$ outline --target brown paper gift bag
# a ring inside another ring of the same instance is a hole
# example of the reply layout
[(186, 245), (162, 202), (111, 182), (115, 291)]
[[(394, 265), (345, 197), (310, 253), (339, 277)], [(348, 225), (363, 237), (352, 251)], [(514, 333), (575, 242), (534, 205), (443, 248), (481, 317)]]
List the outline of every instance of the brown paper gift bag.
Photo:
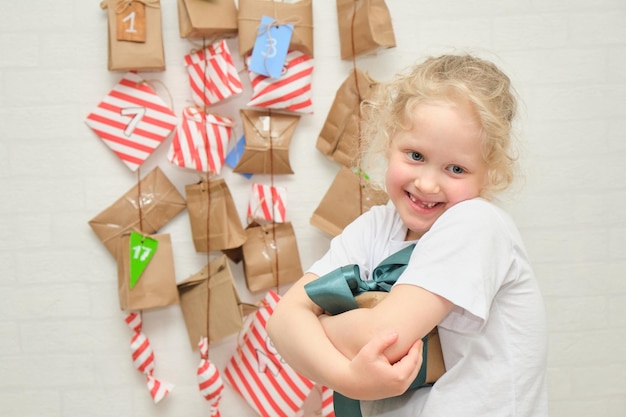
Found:
[[(112, 255), (117, 257), (117, 246), (121, 235), (134, 229), (142, 228), (141, 232), (149, 234), (156, 232), (186, 207), (186, 202), (174, 185), (165, 175), (160, 168), (156, 167), (114, 203), (89, 221), (90, 226)], [(141, 211), (141, 222), (139, 217)]]
[(277, 24), (295, 24), (289, 48), (297, 50), (313, 58), (313, 23), (312, 0), (303, 0), (291, 3), (268, 0), (238, 0), (239, 52), (240, 56), (244, 56), (253, 49), (259, 30), (262, 15), (275, 18)]
[(259, 291), (294, 282), (300, 278), (303, 274), (295, 233), (291, 222), (284, 223), (273, 223), (266, 225), (251, 223), (246, 229), (247, 238), (242, 248), (245, 278), (247, 287), (251, 291)]
[(165, 63), (163, 43), (160, 0), (143, 0), (139, 2), (145, 6), (145, 42), (136, 42), (117, 39), (117, 29), (118, 14), (123, 14), (134, 1), (128, 0), (103, 0), (100, 4), (101, 8), (108, 9), (108, 70), (113, 71), (126, 71), (130, 70), (143, 71), (165, 71)]
[(396, 46), (394, 33), (390, 13), (384, 0), (336, 0), (340, 41), (341, 59), (349, 59), (375, 50), (382, 47), (389, 48)]
[(245, 142), (243, 154), (233, 170), (238, 173), (261, 174), (293, 174), (289, 158), (289, 146), (294, 133), (300, 119), (300, 115), (276, 113), (269, 110), (262, 111), (242, 109), (240, 113), (243, 124)]
[(340, 234), (345, 227), (360, 215), (376, 205), (383, 205), (387, 203), (388, 197), (384, 191), (375, 189), (365, 180), (360, 181), (359, 176), (350, 169), (342, 166), (310, 219), (310, 223), (332, 236)]
[(169, 234), (161, 234), (149, 235), (149, 237), (158, 241), (158, 247), (133, 289), (130, 289), (130, 261), (131, 249), (129, 245), (129, 239), (130, 233), (124, 233), (118, 246), (118, 291), (121, 310), (140, 310), (167, 306), (179, 303), (179, 296), (177, 290), (171, 239)]
[(193, 350), (197, 349), (200, 338), (206, 336), (208, 319), (209, 342), (217, 341), (239, 331), (243, 328), (243, 309), (226, 256), (221, 255), (195, 274), (178, 284), (178, 291), (180, 298), (180, 303), (190, 342)]
[(180, 38), (201, 38), (205, 37), (212, 38), (227, 38), (236, 36), (238, 28), (237, 15), (237, 11), (234, 0), (177, 0), (179, 27)]
[[(185, 186), (190, 224), (195, 250), (199, 252), (236, 248), (242, 245), (247, 238), (227, 184), (223, 179), (219, 178), (208, 182), (203, 181)], [(207, 229), (208, 231), (208, 242), (207, 239)]]
[[(366, 100), (373, 95), (378, 84), (362, 71), (355, 69), (347, 77), (338, 90), (316, 143), (316, 148), (331, 159), (347, 167), (353, 167), (358, 157), (359, 150), (358, 137), (359, 132), (358, 127), (360, 121), (359, 110), (362, 100)], [(357, 84), (358, 79), (358, 92)]]

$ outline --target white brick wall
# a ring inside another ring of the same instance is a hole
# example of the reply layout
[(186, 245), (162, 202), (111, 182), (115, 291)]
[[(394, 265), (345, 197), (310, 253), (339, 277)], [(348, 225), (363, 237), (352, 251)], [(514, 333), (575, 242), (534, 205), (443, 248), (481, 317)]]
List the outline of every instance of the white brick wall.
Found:
[[(106, 70), (106, 17), (96, 0), (27, 1), (3, 2), (0, 18), (0, 292), (0, 415), (20, 417), (93, 416), (207, 416), (208, 406), (198, 393), (195, 380), (196, 353), (191, 352), (179, 307), (144, 312), (144, 329), (155, 349), (158, 376), (177, 385), (172, 394), (156, 407), (152, 404), (140, 374), (132, 367), (128, 347), (130, 335), (118, 308), (115, 263), (86, 223), (136, 183), (136, 178), (83, 123), (85, 117), (121, 76)], [(358, 65), (380, 81), (426, 54), (468, 49), (495, 60), (511, 75), (523, 100), (521, 130), (525, 181), (519, 192), (504, 202), (521, 227), (544, 294), (550, 321), (550, 408), (552, 417), (596, 416), (619, 417), (626, 415), (626, 278), (626, 174), (626, 3), (622, 0), (531, 0), (435, 1), (389, 0), (398, 47), (358, 59)], [(295, 225), (302, 262), (305, 268), (325, 251), (330, 238), (309, 224), (309, 218), (339, 167), (315, 150), (315, 142), (336, 92), (352, 65), (340, 60), (334, 1), (314, 2), (315, 45), (314, 114), (302, 118), (291, 146), (291, 159), (296, 174), (275, 179), (288, 188), (288, 217)], [(175, 0), (162, 0), (164, 39), (168, 71), (143, 75), (166, 84), (177, 110), (190, 102), (181, 58), (191, 48), (187, 40), (179, 39)], [(186, 216), (180, 215), (162, 230), (173, 236), (177, 278), (181, 280), (200, 269), (207, 257), (192, 250)], [(158, 164), (181, 190), (198, 176), (169, 165), (165, 160), (166, 146), (162, 146), (141, 169), (145, 173)], [(243, 220), (249, 181), (227, 169), (223, 171)], [(253, 416), (249, 407), (228, 388), (220, 406), (223, 417)], [(222, 367), (235, 347), (235, 336), (211, 345), (211, 359)], [(243, 299), (254, 302), (262, 295), (246, 291), (240, 264), (233, 266)], [(242, 97), (215, 108), (236, 118), (245, 101)], [(239, 124), (234, 135), (243, 133)]]

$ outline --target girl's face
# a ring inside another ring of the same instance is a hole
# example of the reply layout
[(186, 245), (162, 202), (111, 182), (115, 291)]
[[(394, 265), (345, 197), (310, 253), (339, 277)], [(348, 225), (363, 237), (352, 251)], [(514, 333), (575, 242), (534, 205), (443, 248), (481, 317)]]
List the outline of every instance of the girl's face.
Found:
[(386, 178), (387, 193), (408, 229), (406, 240), (419, 239), (447, 209), (462, 201), (478, 197), (487, 182), (487, 166), (482, 156), (481, 137), (481, 126), (468, 103), (438, 101), (417, 104), (413, 110), (410, 130), (397, 132), (392, 139), (389, 151), (389, 162)]

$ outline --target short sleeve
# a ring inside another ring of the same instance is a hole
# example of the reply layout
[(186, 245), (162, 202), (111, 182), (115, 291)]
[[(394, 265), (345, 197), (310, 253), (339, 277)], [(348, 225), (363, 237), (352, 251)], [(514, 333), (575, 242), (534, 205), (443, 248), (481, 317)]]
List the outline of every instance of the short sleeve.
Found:
[(512, 241), (507, 226), (500, 216), (500, 211), (490, 203), (480, 198), (459, 203), (446, 211), (433, 225), (418, 243), (407, 268), (397, 283), (417, 285), (450, 301), (456, 306), (440, 325), (461, 331), (478, 331), (488, 318), (491, 303), (501, 285), (513, 261)]

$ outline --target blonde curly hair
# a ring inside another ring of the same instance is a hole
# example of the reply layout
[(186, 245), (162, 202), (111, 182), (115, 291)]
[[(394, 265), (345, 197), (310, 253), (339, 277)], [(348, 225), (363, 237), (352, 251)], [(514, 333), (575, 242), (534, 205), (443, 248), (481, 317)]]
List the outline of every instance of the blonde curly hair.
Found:
[(468, 100), (482, 127), (483, 155), (488, 168), (488, 182), (483, 192), (484, 196), (506, 189), (513, 182), (516, 158), (512, 151), (512, 123), (516, 115), (517, 101), (509, 78), (491, 62), (469, 55), (444, 55), (437, 57), (432, 57), (404, 72), (399, 73), (390, 81), (379, 85), (372, 99), (362, 103), (363, 118), (361, 127), (363, 156), (361, 156), (359, 168), (368, 174), (373, 185), (384, 189), (384, 176), (388, 164), (387, 152), (396, 133), (400, 130), (411, 129), (412, 111), (419, 102), (445, 100), (449, 101)]

